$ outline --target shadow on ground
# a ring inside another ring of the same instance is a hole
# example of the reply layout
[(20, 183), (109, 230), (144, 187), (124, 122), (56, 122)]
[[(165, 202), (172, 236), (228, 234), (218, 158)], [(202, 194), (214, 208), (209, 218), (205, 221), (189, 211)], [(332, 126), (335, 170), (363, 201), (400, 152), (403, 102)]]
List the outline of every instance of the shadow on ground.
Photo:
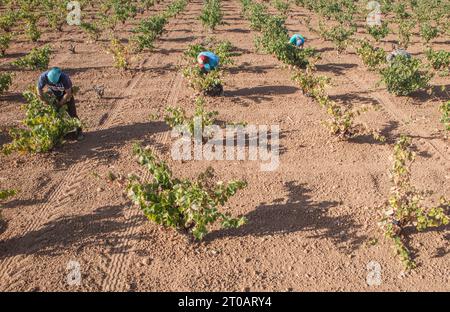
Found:
[(97, 161), (101, 163), (109, 163), (113, 160), (118, 159), (121, 147), (127, 143), (134, 141), (143, 141), (143, 145), (153, 145), (157, 147), (159, 143), (149, 136), (157, 133), (169, 130), (168, 126), (163, 121), (156, 121), (154, 122), (136, 123), (127, 125), (123, 125), (101, 130), (85, 132), (85, 139), (80, 142), (71, 142), (56, 149), (54, 153), (55, 164), (57, 168), (67, 168), (68, 165), (88, 159), (92, 161)]
[(264, 203), (245, 216), (248, 221), (245, 225), (237, 229), (219, 230), (208, 235), (206, 239), (211, 240), (228, 236), (268, 236), (301, 232), (309, 233), (309, 237), (314, 238), (329, 239), (333, 240), (336, 244), (347, 243), (353, 251), (366, 240), (366, 236), (357, 234), (357, 231), (361, 226), (357, 224), (350, 215), (330, 216), (328, 210), (332, 207), (340, 205), (335, 201), (327, 201), (317, 202), (310, 196), (311, 190), (307, 188), (305, 184), (298, 184), (295, 182), (287, 182), (284, 187), (288, 193), (287, 200), (283, 198), (276, 200), (271, 204)]
[(272, 101), (272, 94), (277, 96), (281, 95), (292, 94), (298, 91), (298, 88), (290, 86), (256, 86), (258, 87), (247, 88), (243, 88), (235, 90), (225, 91), (225, 97), (239, 97), (251, 100), (257, 103), (260, 103), (264, 101)]
[[(0, 259), (4, 259), (10, 257), (18, 255), (34, 255), (55, 256), (63, 253), (67, 250), (77, 249), (80, 250), (92, 246), (104, 246), (104, 248), (111, 247), (111, 253), (124, 252), (124, 250), (114, 250), (113, 246), (119, 246), (118, 241), (122, 233), (132, 225), (136, 226), (145, 221), (144, 217), (140, 214), (124, 221), (123, 214), (124, 205), (116, 205), (114, 206), (107, 206), (96, 209), (92, 214), (60, 217), (45, 224), (39, 229), (27, 233), (23, 236), (17, 236), (0, 242)], [(130, 240), (134, 237), (128, 237)]]

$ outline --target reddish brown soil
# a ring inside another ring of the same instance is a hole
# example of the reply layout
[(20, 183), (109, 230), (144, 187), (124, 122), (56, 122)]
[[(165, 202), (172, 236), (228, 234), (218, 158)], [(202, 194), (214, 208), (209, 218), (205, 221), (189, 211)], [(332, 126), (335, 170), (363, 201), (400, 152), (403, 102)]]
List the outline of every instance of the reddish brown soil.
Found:
[[(0, 156), (1, 188), (20, 188), (20, 193), (6, 204), (2, 212), (7, 228), (0, 236), (0, 290), (77, 291), (111, 290), (126, 291), (161, 291), (320, 290), (380, 291), (413, 290), (448, 290), (450, 286), (449, 226), (420, 233), (412, 231), (410, 245), (417, 256), (418, 268), (406, 275), (388, 240), (383, 239), (377, 223), (381, 207), (388, 197), (390, 185), (388, 174), (393, 141), (400, 132), (414, 136), (418, 156), (412, 170), (416, 187), (435, 191), (434, 199), (440, 194), (449, 195), (448, 141), (444, 141), (437, 109), (440, 99), (422, 94), (406, 98), (391, 97), (382, 87), (374, 87), (378, 76), (367, 71), (353, 52), (336, 55), (329, 43), (308, 32), (302, 21), (310, 13), (296, 8), (288, 23), (289, 30), (306, 34), (309, 45), (323, 51), (323, 58), (318, 67), (322, 73), (332, 77), (333, 83), (330, 93), (335, 100), (356, 107), (365, 104), (381, 106), (360, 118), (370, 126), (381, 129), (389, 141), (381, 145), (366, 137), (342, 142), (332, 137), (322, 123), (326, 116), (320, 107), (302, 95), (290, 78), (292, 73), (271, 56), (255, 53), (253, 39), (257, 34), (240, 15), (240, 4), (237, 0), (223, 1), (225, 23), (214, 32), (217, 39), (227, 39), (242, 52), (226, 72), (224, 97), (208, 99), (207, 108), (219, 111), (220, 120), (229, 122), (244, 121), (250, 124), (281, 125), (280, 167), (274, 172), (261, 172), (256, 161), (173, 161), (170, 156), (171, 141), (169, 129), (162, 120), (150, 121), (149, 114), (161, 114), (167, 105), (179, 105), (192, 112), (193, 91), (187, 87), (178, 67), (182, 62), (182, 53), (189, 43), (207, 37), (198, 19), (202, 3), (195, 0), (177, 18), (170, 21), (154, 52), (144, 53), (134, 61), (134, 69), (122, 73), (112, 67), (112, 56), (105, 53), (106, 40), (99, 43), (88, 43), (82, 33), (67, 27), (62, 34), (48, 33), (40, 40), (59, 48), (50, 63), (65, 68), (81, 90), (77, 100), (79, 114), (86, 126), (85, 141), (68, 143), (48, 155)], [(183, 234), (151, 224), (123, 195), (120, 187), (96, 178), (95, 173), (104, 175), (109, 171), (124, 173), (143, 172), (131, 156), (131, 144), (137, 139), (154, 147), (160, 157), (168, 162), (177, 176), (193, 177), (210, 165), (222, 180), (241, 178), (248, 181), (248, 187), (233, 197), (227, 206), (234, 215), (246, 215), (249, 223), (236, 230), (213, 230), (201, 244), (194, 244)], [(22, 117), (20, 92), (37, 79), (38, 71), (17, 72), (10, 93), (1, 98), (0, 117), (2, 127), (16, 125)], [(369, 287), (366, 282), (367, 264), (371, 261), (380, 262), (382, 269), (382, 285)], [(67, 284), (67, 265), (71, 260), (80, 262), (82, 281), (80, 286)], [(13, 44), (2, 64), (33, 47), (25, 41)], [(95, 85), (105, 85), (105, 98), (98, 100), (91, 89)], [(76, 54), (71, 54), (67, 48), (71, 42), (76, 42)], [(131, 25), (127, 25), (120, 36), (128, 38)], [(449, 83), (440, 78), (432, 81), (435, 85)], [(415, 43), (412, 51), (421, 51), (420, 43)], [(6, 135), (0, 135), (1, 144), (7, 140)], [(374, 238), (379, 240), (374, 246), (368, 243)]]

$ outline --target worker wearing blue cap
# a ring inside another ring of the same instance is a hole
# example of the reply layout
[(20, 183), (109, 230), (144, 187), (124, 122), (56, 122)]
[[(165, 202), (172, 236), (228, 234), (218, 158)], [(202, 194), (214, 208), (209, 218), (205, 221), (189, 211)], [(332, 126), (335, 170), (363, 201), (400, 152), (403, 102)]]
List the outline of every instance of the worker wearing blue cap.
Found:
[(202, 72), (207, 73), (211, 71), (211, 70), (215, 70), (219, 65), (220, 60), (218, 56), (212, 52), (208, 51), (205, 51), (200, 53), (197, 57), (197, 61), (199, 65)]
[(290, 38), (289, 42), (297, 47), (302, 48), (304, 44), (306, 39), (301, 35), (299, 34), (295, 34)]
[[(72, 90), (72, 83), (68, 75), (61, 70), (59, 67), (54, 67), (49, 70), (42, 73), (39, 78), (37, 86), (38, 94), (41, 100), (45, 101), (44, 91), (43, 90), (46, 85), (48, 89), (56, 98), (57, 100), (57, 109), (67, 104), (68, 112), (70, 117), (79, 119), (77, 115), (75, 103)], [(76, 131), (76, 135), (78, 140), (83, 139), (82, 129), (78, 128)]]

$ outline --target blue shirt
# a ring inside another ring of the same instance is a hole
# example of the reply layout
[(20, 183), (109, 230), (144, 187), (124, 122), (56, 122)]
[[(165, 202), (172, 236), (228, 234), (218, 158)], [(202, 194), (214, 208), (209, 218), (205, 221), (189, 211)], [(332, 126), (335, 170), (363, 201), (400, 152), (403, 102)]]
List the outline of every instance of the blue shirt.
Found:
[(37, 86), (39, 90), (41, 90), (46, 86), (48, 86), (48, 89), (58, 98), (64, 97), (65, 91), (72, 88), (72, 83), (68, 75), (63, 72), (62, 72), (58, 83), (54, 84), (49, 81), (47, 77), (48, 70), (40, 75)]
[(305, 40), (303, 36), (298, 34), (294, 34), (290, 39), (290, 43), (297, 46), (298, 47), (302, 46), (304, 44)]
[(210, 68), (210, 70), (214, 70), (219, 64), (219, 57), (212, 52), (208, 51), (204, 52), (202, 52), (198, 55), (203, 55), (207, 56), (209, 60), (208, 64)]

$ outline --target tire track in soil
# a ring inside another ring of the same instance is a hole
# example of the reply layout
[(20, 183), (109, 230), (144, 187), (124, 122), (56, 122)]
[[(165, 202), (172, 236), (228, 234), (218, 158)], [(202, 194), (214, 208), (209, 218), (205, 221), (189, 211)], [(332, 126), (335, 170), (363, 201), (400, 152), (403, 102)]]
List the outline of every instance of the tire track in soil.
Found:
[[(111, 257), (110, 254), (101, 254), (103, 270), (106, 276), (102, 283), (102, 291), (127, 291), (127, 273), (130, 266), (134, 250), (134, 244), (131, 243), (134, 235), (139, 230), (138, 223), (139, 217), (142, 217), (142, 211), (131, 205), (124, 215), (127, 220), (126, 225), (127, 230), (119, 240), (117, 248)], [(177, 71), (168, 85), (168, 89), (163, 103), (167, 106), (175, 106), (180, 92), (183, 79), (181, 72)], [(161, 152), (162, 147), (169, 141), (170, 131), (155, 134), (155, 148)], [(145, 171), (143, 176), (147, 181), (150, 177), (149, 171)], [(179, 58), (175, 66), (181, 65), (181, 58)], [(187, 8), (182, 14), (188, 12)], [(189, 2), (192, 5), (194, 1)]]
[[(76, 193), (88, 174), (98, 165), (97, 161), (88, 160), (82, 162), (78, 162), (74, 164), (69, 168), (61, 181), (50, 195), (47, 201), (39, 207), (36, 210), (32, 220), (24, 230), (22, 236), (38, 229), (44, 223), (49, 221), (60, 214), (63, 206), (71, 201), (71, 196)], [(29, 269), (33, 266), (32, 262), (27, 265), (26, 263), (30, 256), (19, 255), (15, 255), (0, 262), (0, 280), (5, 283), (5, 290), (14, 290), (16, 285), (21, 281), (21, 274)], [(98, 130), (104, 130), (118, 124), (122, 121), (121, 116), (126, 109), (128, 108), (126, 104), (128, 97), (132, 95), (135, 88), (145, 75), (145, 72), (141, 71), (131, 77), (126, 87), (120, 95), (120, 99), (114, 101), (110, 113), (102, 120), (102, 124), (99, 125)], [(148, 58), (146, 58), (138, 65), (137, 70), (141, 70), (146, 64), (153, 65), (157, 62), (157, 56), (155, 52)], [(164, 42), (160, 47), (164, 47), (170, 42)], [(21, 268), (18, 270), (14, 269)]]
[[(126, 230), (122, 238), (119, 238), (118, 250), (112, 254), (112, 257), (108, 257), (108, 253), (103, 255), (103, 261), (108, 269), (104, 270), (106, 277), (102, 284), (102, 291), (125, 291), (127, 286), (126, 281), (127, 272), (130, 265), (134, 249), (134, 245), (130, 244), (132, 239), (138, 228), (138, 219), (142, 214), (139, 208), (132, 206), (127, 211), (128, 213), (124, 214), (128, 222), (126, 222)], [(169, 106), (174, 106), (177, 101), (182, 80), (182, 76), (180, 72), (178, 72), (169, 84), (169, 91), (164, 102)], [(155, 134), (157, 145), (156, 144), (157, 149), (166, 144), (169, 137), (169, 132)], [(147, 170), (143, 177), (147, 180), (151, 177)]]

